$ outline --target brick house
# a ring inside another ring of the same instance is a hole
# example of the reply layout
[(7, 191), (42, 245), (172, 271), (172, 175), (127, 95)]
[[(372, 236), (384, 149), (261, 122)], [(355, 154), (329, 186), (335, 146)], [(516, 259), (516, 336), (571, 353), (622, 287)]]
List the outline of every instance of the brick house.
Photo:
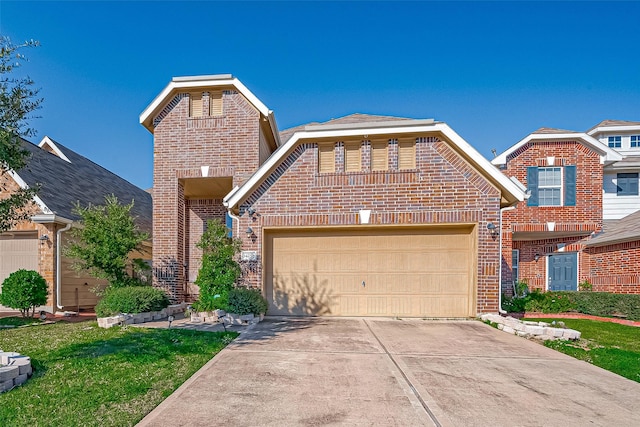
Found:
[[(105, 196), (113, 194), (124, 204), (135, 200), (133, 212), (141, 229), (151, 232), (151, 195), (75, 152), (45, 136), (37, 146), (23, 139), (21, 146), (31, 154), (25, 168), (17, 171), (10, 171), (0, 177), (0, 199), (17, 189), (41, 186), (30, 208), (31, 220), (18, 223), (14, 228), (0, 235), (0, 287), (5, 278), (18, 269), (37, 270), (47, 281), (49, 292), (48, 302), (41, 309), (52, 312), (94, 307), (98, 299), (91, 289), (106, 283), (82, 273), (75, 272), (71, 267), (72, 261), (63, 255), (61, 250), (68, 240), (68, 232), (78, 218), (72, 211), (76, 203), (86, 206), (90, 204), (103, 204)], [(150, 242), (143, 252), (138, 257), (151, 258)]]
[(525, 278), (531, 287), (546, 290), (577, 290), (581, 281), (588, 280), (596, 291), (640, 293), (640, 264), (635, 262), (640, 246), (640, 232), (637, 225), (640, 218), (632, 213), (640, 209), (638, 190), (638, 171), (640, 167), (640, 134), (640, 122), (605, 121), (585, 133), (543, 128), (529, 135), (492, 160), (493, 164), (500, 167), (505, 175), (514, 178), (527, 192), (527, 201), (503, 213), (502, 234), (502, 290), (510, 294), (514, 281)]
[(261, 288), (269, 302), (269, 314), (289, 315), (463, 317), (499, 310), (500, 250), (498, 231), (501, 210), (524, 200), (524, 192), (443, 122), (357, 114), (278, 132), (273, 113), (233, 76), (175, 77), (141, 115), (139, 120), (154, 136), (153, 260), (155, 285), (164, 288), (175, 302), (193, 298), (201, 255), (195, 246), (209, 218), (225, 219), (234, 236), (243, 241), (241, 259), (247, 284)]

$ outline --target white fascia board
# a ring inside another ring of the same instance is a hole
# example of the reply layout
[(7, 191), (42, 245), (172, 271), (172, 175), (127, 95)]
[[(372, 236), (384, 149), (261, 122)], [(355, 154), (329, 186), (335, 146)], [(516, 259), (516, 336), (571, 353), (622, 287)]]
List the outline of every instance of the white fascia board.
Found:
[(69, 224), (73, 223), (73, 220), (62, 217), (52, 213), (50, 214), (41, 214), (32, 216), (31, 219), (32, 222), (41, 224), (52, 223), (65, 224)]
[[(28, 189), (29, 187), (27, 183), (13, 170), (8, 171), (10, 177), (23, 189)], [(53, 213), (42, 200), (39, 196), (35, 195), (32, 200), (37, 204), (41, 211), (46, 214)]]
[[(247, 88), (236, 78), (216, 78), (213, 75), (211, 79), (193, 78), (186, 78), (183, 80), (179, 78), (174, 78), (152, 102), (141, 114), (139, 120), (140, 124), (144, 125), (154, 113), (166, 100), (175, 91), (194, 88), (228, 86), (233, 86), (264, 116), (268, 116), (270, 110)], [(225, 75), (225, 77), (230, 76), (232, 75)]]
[(527, 143), (534, 141), (558, 141), (571, 139), (584, 141), (583, 142), (588, 146), (592, 148), (603, 156), (603, 160), (614, 161), (622, 159), (622, 157), (619, 153), (592, 137), (584, 133), (551, 133), (547, 134), (531, 134), (526, 137), (491, 160), (492, 165), (502, 165), (506, 164), (508, 155), (516, 151)]
[(62, 152), (53, 141), (48, 136), (44, 136), (44, 137), (38, 145), (41, 149), (45, 145), (47, 145), (54, 151), (57, 156), (66, 161), (71, 164), (71, 162)]
[(443, 123), (435, 123), (426, 124), (402, 127), (402, 123), (394, 122), (395, 126), (378, 128), (367, 128), (332, 130), (318, 130), (297, 132), (280, 148), (251, 176), (249, 180), (238, 189), (229, 193), (223, 200), (224, 205), (230, 208), (234, 207), (263, 180), (264, 176), (282, 160), (297, 144), (299, 140), (308, 139), (333, 138), (358, 137), (384, 135), (396, 136), (396, 135), (432, 132), (439, 132), (445, 135), (451, 142), (455, 144), (492, 178), (496, 181), (507, 191), (519, 201), (524, 201), (524, 193), (512, 182), (447, 125)]
[(278, 128), (273, 111), (269, 110), (268, 120), (269, 120), (273, 134), (274, 139), (276, 143), (276, 148), (281, 146), (281, 143), (280, 136)]
[(597, 134), (604, 133), (626, 132), (633, 131), (640, 131), (640, 125), (627, 125), (625, 126), (605, 126), (597, 127), (588, 131), (588, 135), (592, 136)]

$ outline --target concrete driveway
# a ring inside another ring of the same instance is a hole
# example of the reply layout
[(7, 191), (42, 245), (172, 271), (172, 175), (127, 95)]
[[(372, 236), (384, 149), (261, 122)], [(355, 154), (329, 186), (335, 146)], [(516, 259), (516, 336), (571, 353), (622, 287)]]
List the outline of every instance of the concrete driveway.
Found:
[(140, 423), (144, 426), (312, 426), (335, 425), (392, 426), (599, 426), (640, 426), (640, 384), (546, 348), (539, 344), (501, 332), (477, 321), (444, 322), (419, 320), (302, 318), (271, 318), (247, 331), (206, 365)]

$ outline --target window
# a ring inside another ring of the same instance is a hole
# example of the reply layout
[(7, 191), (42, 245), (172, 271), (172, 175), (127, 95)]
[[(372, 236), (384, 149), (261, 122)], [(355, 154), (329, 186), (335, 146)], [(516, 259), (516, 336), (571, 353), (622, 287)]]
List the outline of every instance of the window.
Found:
[(576, 166), (554, 167), (527, 167), (527, 188), (529, 195), (527, 202), (527, 206), (576, 206)]
[(331, 173), (335, 172), (335, 162), (334, 143), (326, 143), (324, 144), (318, 144), (318, 169), (319, 173)]
[(539, 176), (538, 183), (538, 188), (539, 206), (561, 206), (562, 180), (562, 169), (559, 167), (546, 167), (538, 169)]
[(515, 249), (517, 250), (512, 250), (512, 279), (513, 283), (517, 282), (519, 277), (518, 271), (519, 269), (519, 250)]
[(361, 171), (362, 167), (361, 162), (361, 142), (345, 142), (344, 147), (344, 157), (345, 155), (344, 163), (346, 172), (357, 171)]
[(202, 93), (191, 93), (189, 99), (190, 100), (189, 107), (189, 117), (203, 117), (203, 110)]
[(221, 116), (223, 113), (223, 105), (222, 92), (210, 92), (209, 97), (209, 116)]
[(387, 141), (375, 141), (371, 143), (371, 170), (376, 171), (388, 170), (388, 145)]
[(227, 236), (230, 238), (234, 237), (233, 236), (233, 220), (229, 213), (228, 212), (226, 213), (225, 222), (226, 226), (228, 230)]
[(632, 135), (630, 138), (630, 147), (635, 148), (636, 148), (640, 147), (640, 135)]
[(398, 141), (398, 170), (412, 169), (416, 169), (416, 147), (415, 140), (411, 140), (407, 141)]
[(617, 173), (617, 196), (635, 196), (639, 195), (639, 173)]
[(612, 148), (621, 148), (621, 136), (612, 136), (608, 137), (608, 146)]

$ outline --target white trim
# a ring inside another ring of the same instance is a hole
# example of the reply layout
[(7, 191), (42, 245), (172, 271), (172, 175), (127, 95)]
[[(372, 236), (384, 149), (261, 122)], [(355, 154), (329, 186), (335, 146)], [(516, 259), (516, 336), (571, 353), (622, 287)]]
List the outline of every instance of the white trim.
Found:
[(588, 131), (587, 134), (591, 136), (596, 135), (602, 133), (617, 132), (640, 131), (640, 125), (625, 125), (623, 126), (602, 126), (594, 128)]
[(585, 133), (566, 133), (530, 134), (511, 147), (491, 160), (492, 165), (506, 165), (508, 155), (516, 151), (527, 143), (534, 141), (559, 141), (571, 139), (583, 141), (587, 146), (593, 149), (601, 155), (601, 162), (606, 161), (615, 161), (622, 160), (623, 156), (619, 153), (598, 140)]
[(71, 162), (56, 145), (53, 140), (52, 140), (47, 136), (45, 136), (38, 145), (38, 147), (43, 148), (44, 145), (48, 145), (54, 152), (57, 156), (66, 161), (71, 164)]
[[(14, 170), (9, 170), (8, 173), (11, 178), (23, 189), (29, 189), (28, 185)], [(35, 195), (33, 198), (33, 200), (38, 206), (43, 213), (48, 214), (53, 213), (42, 200), (39, 196)]]
[(296, 132), (290, 139), (268, 158), (264, 164), (238, 189), (233, 190), (223, 199), (223, 203), (229, 210), (234, 207), (253, 190), (257, 187), (270, 172), (274, 168), (282, 161), (301, 140), (310, 140), (322, 138), (333, 138), (358, 137), (378, 135), (395, 135), (439, 132), (449, 140), (462, 152), (469, 156), (472, 161), (517, 201), (524, 201), (525, 193), (513, 182), (503, 174), (446, 124), (441, 122), (428, 124), (419, 120), (409, 121), (397, 121), (387, 127), (360, 127), (356, 129), (338, 129), (322, 130), (318, 128)]
[(174, 91), (181, 90), (187, 90), (197, 88), (228, 86), (233, 86), (264, 116), (268, 117), (270, 112), (268, 108), (236, 78), (229, 74), (221, 76), (222, 78), (215, 76), (175, 77), (151, 103), (141, 114), (139, 119), (141, 124), (151, 130), (150, 125), (151, 118), (155, 111), (159, 109), (165, 101)]
[(31, 217), (31, 221), (35, 223), (44, 224), (50, 223), (67, 224), (72, 224), (73, 220), (59, 216), (55, 214), (51, 213), (52, 214), (38, 214)]

